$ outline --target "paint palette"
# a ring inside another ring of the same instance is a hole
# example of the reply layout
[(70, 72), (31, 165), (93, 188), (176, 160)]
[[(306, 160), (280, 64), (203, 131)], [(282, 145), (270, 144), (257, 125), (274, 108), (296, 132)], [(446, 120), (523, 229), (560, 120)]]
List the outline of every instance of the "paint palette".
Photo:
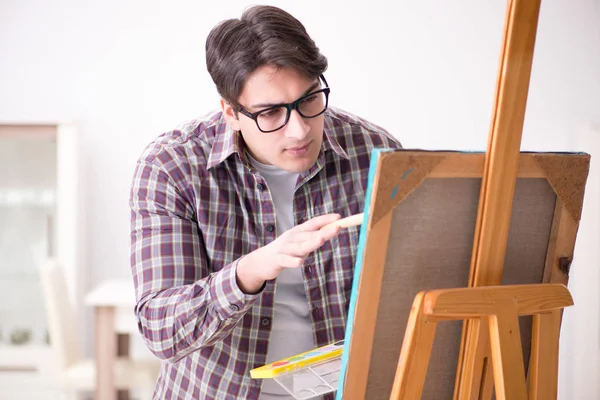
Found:
[(308, 399), (337, 390), (344, 340), (334, 343), (259, 367), (250, 371), (251, 377), (255, 379), (273, 379), (296, 399), (301, 400)]

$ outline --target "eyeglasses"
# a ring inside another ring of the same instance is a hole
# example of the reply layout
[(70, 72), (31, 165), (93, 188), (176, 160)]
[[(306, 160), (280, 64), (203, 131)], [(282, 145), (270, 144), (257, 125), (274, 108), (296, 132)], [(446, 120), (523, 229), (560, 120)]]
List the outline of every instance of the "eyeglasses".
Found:
[(260, 131), (266, 133), (277, 131), (282, 128), (288, 123), (292, 110), (296, 110), (303, 118), (314, 118), (324, 113), (327, 108), (330, 89), (323, 75), (319, 76), (323, 81), (326, 87), (322, 89), (309, 93), (292, 103), (284, 104), (279, 104), (251, 113), (241, 106), (239, 112), (255, 121)]

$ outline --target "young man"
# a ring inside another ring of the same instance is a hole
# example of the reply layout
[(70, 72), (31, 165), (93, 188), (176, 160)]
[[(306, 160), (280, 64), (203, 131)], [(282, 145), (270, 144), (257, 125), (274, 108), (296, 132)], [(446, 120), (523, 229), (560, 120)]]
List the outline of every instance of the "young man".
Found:
[(213, 29), (206, 42), (207, 67), (222, 98), (220, 110), (164, 134), (149, 145), (137, 163), (131, 193), (131, 265), (137, 299), (135, 311), (145, 344), (163, 361), (154, 399), (289, 399), (275, 383), (250, 379), (249, 369), (344, 338), (359, 227), (319, 229), (337, 219), (363, 212), (371, 150), (375, 148), (401, 148), (400, 144), (384, 130), (364, 120), (328, 106), (329, 88), (323, 75), (328, 63), (299, 21), (278, 8), (262, 6), (247, 9), (240, 19), (226, 20)]

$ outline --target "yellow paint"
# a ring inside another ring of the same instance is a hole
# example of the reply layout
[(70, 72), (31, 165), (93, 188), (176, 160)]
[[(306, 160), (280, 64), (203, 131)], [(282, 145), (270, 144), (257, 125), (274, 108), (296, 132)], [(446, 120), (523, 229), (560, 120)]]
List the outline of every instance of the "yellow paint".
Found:
[(257, 379), (272, 378), (296, 370), (309, 367), (322, 362), (332, 360), (341, 356), (343, 349), (343, 342), (336, 342), (338, 343), (328, 345), (289, 357), (251, 370), (250, 372), (252, 379)]

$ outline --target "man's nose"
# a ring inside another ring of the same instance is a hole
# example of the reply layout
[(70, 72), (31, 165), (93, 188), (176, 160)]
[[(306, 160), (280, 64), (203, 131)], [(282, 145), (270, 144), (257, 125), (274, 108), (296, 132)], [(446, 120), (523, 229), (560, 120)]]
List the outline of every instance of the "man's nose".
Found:
[(286, 129), (285, 133), (286, 137), (292, 138), (297, 140), (301, 140), (305, 138), (310, 130), (310, 126), (300, 114), (296, 110), (292, 110)]

